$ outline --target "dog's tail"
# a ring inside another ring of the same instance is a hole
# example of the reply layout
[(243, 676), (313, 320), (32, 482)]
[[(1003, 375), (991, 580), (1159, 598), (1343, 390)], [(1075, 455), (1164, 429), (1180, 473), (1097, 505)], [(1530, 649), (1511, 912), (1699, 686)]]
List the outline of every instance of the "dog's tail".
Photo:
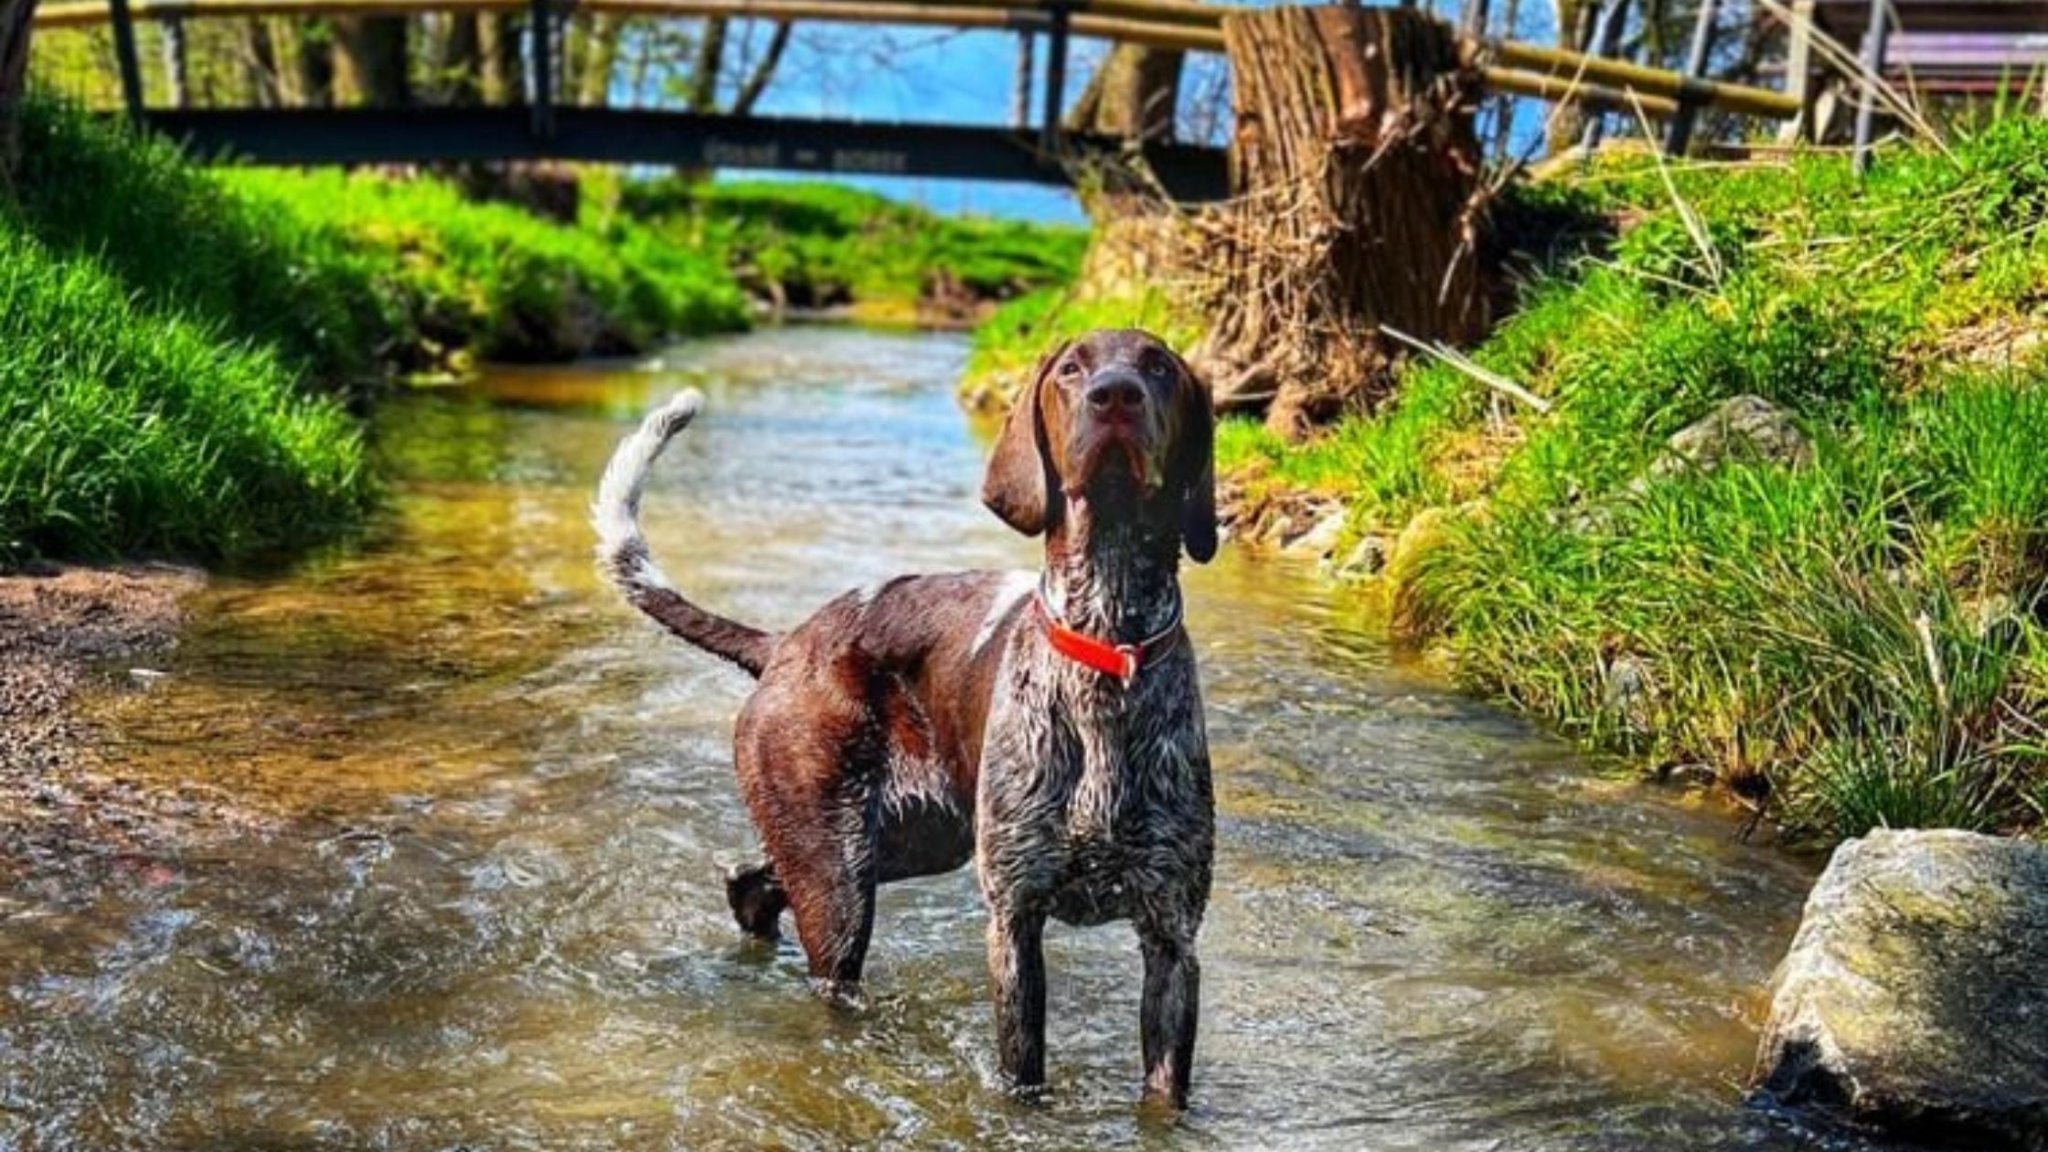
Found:
[(674, 587), (653, 560), (637, 519), (641, 497), (650, 469), (669, 441), (691, 423), (703, 405), (702, 393), (689, 388), (646, 416), (639, 428), (621, 442), (604, 473), (591, 514), (598, 537), (598, 569), (618, 587), (629, 602), (681, 638), (759, 677), (777, 637), (704, 609), (690, 602)]

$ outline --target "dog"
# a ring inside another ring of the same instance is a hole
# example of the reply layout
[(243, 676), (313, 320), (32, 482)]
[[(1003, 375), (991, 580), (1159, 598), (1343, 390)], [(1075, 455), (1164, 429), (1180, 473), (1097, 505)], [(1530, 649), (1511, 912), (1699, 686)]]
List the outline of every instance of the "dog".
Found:
[(702, 396), (689, 390), (648, 416), (608, 464), (593, 511), (601, 571), (631, 603), (677, 636), (759, 678), (736, 723), (735, 770), (767, 859), (727, 877), (728, 902), (742, 930), (771, 940), (787, 907), (815, 982), (835, 999), (857, 996), (880, 883), (952, 871), (974, 858), (989, 917), (986, 940), (1002, 1078), (1024, 1092), (1044, 1085), (1046, 979), (1041, 945), (1047, 917), (1078, 926), (1132, 920), (1144, 958), (1141, 1034), (1145, 1097), (1185, 1108), (1197, 1022), (1200, 978), (1195, 946), (1210, 891), (1214, 825), (1210, 768), (1195, 660), (1183, 623), (1180, 557), (1206, 563), (1218, 547), (1210, 392), (1164, 343), (1141, 330), (1094, 331), (1045, 356), (1001, 428), (983, 481), (983, 503), (1015, 531), (1045, 538), (1040, 572), (910, 575), (839, 596), (792, 630), (777, 635), (720, 616), (685, 599), (652, 560), (637, 518), (644, 483), (659, 453), (700, 411)]

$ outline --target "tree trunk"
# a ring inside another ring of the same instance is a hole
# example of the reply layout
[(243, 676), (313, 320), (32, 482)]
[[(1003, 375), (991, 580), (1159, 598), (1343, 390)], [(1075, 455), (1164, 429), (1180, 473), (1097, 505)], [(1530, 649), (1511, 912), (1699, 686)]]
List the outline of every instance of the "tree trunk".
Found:
[(20, 142), (17, 114), (26, 89), (26, 76), (35, 0), (0, 0), (0, 181), (9, 178), (19, 158)]
[(442, 102), (453, 106), (470, 106), (478, 103), (482, 89), (482, 55), (479, 17), (474, 13), (452, 13), (442, 45), (442, 52), (437, 64)]
[(241, 42), (241, 57), (244, 73), (244, 89), (250, 102), (256, 107), (271, 108), (279, 105), (278, 76), (272, 42), (267, 29), (260, 18), (246, 18), (239, 23)]
[(337, 102), (375, 107), (404, 107), (410, 103), (407, 49), (408, 20), (403, 17), (369, 17), (349, 16), (334, 18), (334, 86)]
[[(1585, 52), (1590, 48), (1601, 5), (1593, 0), (1556, 0), (1558, 47)], [(1587, 116), (1581, 105), (1573, 101), (1552, 106), (1546, 125), (1545, 140), (1547, 153), (1552, 156), (1560, 155), (1578, 144), (1584, 132)]]
[(309, 107), (326, 106), (332, 102), (332, 72), (331, 31), (324, 22), (303, 22), (287, 17), (267, 18), (274, 56), (282, 64), (278, 76), (281, 102), (288, 106)]
[(481, 58), (481, 96), (485, 105), (512, 105), (524, 103), (521, 59), (522, 22), (516, 17), (505, 14), (487, 14), (479, 17), (479, 46)]
[(772, 79), (791, 39), (793, 25), (787, 21), (777, 21), (763, 55), (756, 63), (736, 94), (729, 111), (733, 115), (741, 116), (750, 114)]
[(690, 79), (687, 107), (692, 112), (710, 112), (716, 109), (718, 86), (722, 70), (729, 29), (729, 19), (714, 16), (705, 21)]
[(189, 53), (186, 25), (182, 18), (174, 17), (160, 22), (161, 45), (168, 92), (172, 106), (179, 109), (191, 107)]
[[(1494, 163), (1496, 168), (1505, 170), (1513, 161), (1514, 138), (1517, 98), (1501, 92), (1492, 99), (1497, 113), (1494, 125), (1495, 137), (1493, 143)], [(1515, 30), (1519, 21), (1520, 0), (1507, 0), (1497, 35), (1500, 40), (1511, 40), (1516, 38)]]
[(1268, 423), (1291, 437), (1350, 408), (1369, 408), (1389, 392), (1399, 344), (1381, 330), (1384, 324), (1420, 339), (1467, 343), (1483, 334), (1487, 316), (1477, 261), (1481, 166), (1471, 115), (1477, 79), (1459, 69), (1451, 26), (1419, 10), (1347, 7), (1254, 9), (1224, 18), (1224, 35), (1234, 74), (1236, 129), (1233, 157), (1234, 205), (1210, 226), (1216, 251), (1203, 255), (1204, 293), (1215, 321), (1200, 359), (1211, 369), (1220, 406), (1255, 409), (1270, 400)]
[(1115, 47), (1092, 77), (1068, 116), (1066, 126), (1070, 131), (1160, 141), (1173, 138), (1184, 56), (1183, 52), (1125, 44)]
[(577, 91), (577, 103), (591, 107), (604, 107), (608, 104), (622, 30), (621, 17), (610, 14), (601, 14), (591, 17), (584, 36), (580, 80)]

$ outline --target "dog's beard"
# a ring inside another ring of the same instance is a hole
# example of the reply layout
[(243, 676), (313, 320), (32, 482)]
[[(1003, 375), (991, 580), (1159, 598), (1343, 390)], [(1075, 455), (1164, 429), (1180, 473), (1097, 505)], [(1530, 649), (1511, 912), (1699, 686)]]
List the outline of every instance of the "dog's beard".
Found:
[(1082, 454), (1077, 471), (1077, 479), (1068, 483), (1068, 494), (1074, 496), (1090, 493), (1109, 495), (1127, 494), (1143, 497), (1154, 495), (1161, 485), (1161, 470), (1157, 462), (1140, 445), (1134, 436), (1106, 433), (1093, 438)]

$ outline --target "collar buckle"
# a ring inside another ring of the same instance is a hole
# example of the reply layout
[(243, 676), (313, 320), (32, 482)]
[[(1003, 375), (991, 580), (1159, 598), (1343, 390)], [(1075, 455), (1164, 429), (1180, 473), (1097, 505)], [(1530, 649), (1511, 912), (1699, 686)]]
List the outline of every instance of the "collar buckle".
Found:
[(1118, 678), (1126, 689), (1133, 686), (1143, 665), (1145, 650), (1145, 644), (1116, 644), (1113, 649), (1121, 657), (1122, 665)]

